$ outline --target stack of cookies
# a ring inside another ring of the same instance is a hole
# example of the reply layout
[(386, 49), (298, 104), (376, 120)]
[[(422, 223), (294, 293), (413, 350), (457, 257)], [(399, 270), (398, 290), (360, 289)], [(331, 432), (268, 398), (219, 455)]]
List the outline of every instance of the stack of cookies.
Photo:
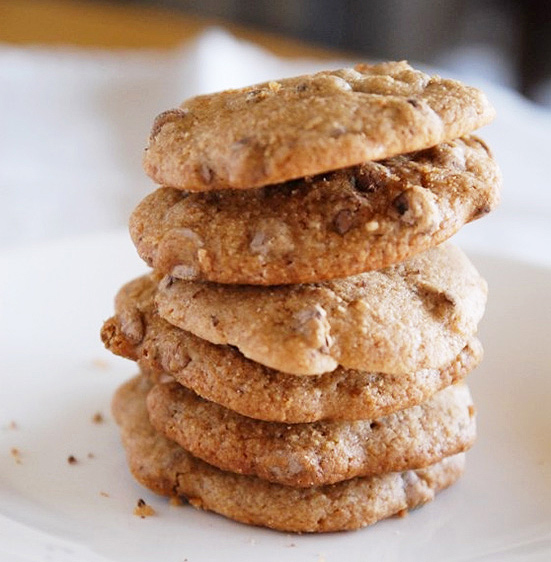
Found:
[(192, 504), (240, 521), (287, 531), (318, 532), (358, 528), (433, 500), (435, 493), (455, 482), (464, 470), (464, 453), (475, 440), (474, 406), (463, 379), (480, 362), (483, 350), (475, 335), (486, 301), (486, 285), (462, 251), (445, 241), (464, 224), (491, 211), (499, 201), (500, 173), (486, 145), (469, 133), (493, 119), (493, 110), (481, 92), (451, 80), (431, 77), (400, 62), (323, 72), (190, 99), (179, 108), (163, 113), (155, 120), (144, 162), (146, 172), (162, 186), (140, 203), (130, 219), (131, 236), (141, 257), (151, 266), (152, 272), (123, 286), (116, 298), (116, 314), (103, 325), (102, 340), (112, 352), (137, 362), (142, 373), (118, 389), (113, 404), (131, 471), (139, 482), (161, 495), (185, 497)]

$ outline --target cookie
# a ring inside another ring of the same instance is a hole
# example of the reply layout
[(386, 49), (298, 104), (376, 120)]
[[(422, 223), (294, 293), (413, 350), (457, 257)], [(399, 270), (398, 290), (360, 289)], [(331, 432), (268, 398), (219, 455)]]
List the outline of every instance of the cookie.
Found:
[(192, 194), (171, 188), (160, 188), (142, 201), (130, 217), (130, 233), (139, 254), (152, 268), (179, 278), (234, 284), (255, 284), (268, 285), (306, 283), (348, 276), (388, 266), (444, 241), (466, 223), (493, 210), (499, 201), (500, 174), (497, 166), (485, 145), (474, 137), (466, 137), (422, 151), (377, 162), (372, 162), (314, 177), (257, 189), (224, 191)]
[(348, 369), (395, 374), (406, 374), (429, 368), (440, 368), (451, 363), (474, 334), (484, 310), (487, 290), (486, 284), (461, 250), (448, 243), (431, 249), (405, 261), (385, 269), (321, 283), (271, 287), (226, 285), (177, 280), (168, 275), (159, 285), (156, 298), (159, 314), (169, 322), (215, 344), (236, 346), (247, 358), (282, 372), (299, 375), (315, 375), (333, 371), (340, 365)]
[(269, 481), (291, 486), (306, 487), (330, 484), (360, 476), (369, 476), (425, 467), (441, 460), (445, 457), (465, 451), (473, 445), (476, 433), (473, 403), (467, 385), (453, 385), (441, 391), (424, 403), (376, 420), (321, 422), (301, 424), (286, 424), (255, 420), (203, 399), (176, 382), (155, 385), (148, 395), (147, 404), (150, 421), (155, 429), (169, 439), (176, 442), (193, 455), (221, 469), (241, 474), (255, 475)]
[(167, 380), (171, 377), (203, 397), (249, 417), (271, 421), (294, 423), (344, 419), (350, 420), (376, 418), (421, 403), (443, 388), (462, 379), (477, 366), (482, 357), (482, 345), (473, 337), (449, 365), (441, 369), (427, 369), (399, 375), (363, 372), (339, 367), (331, 373), (307, 377), (290, 375), (273, 370), (247, 359), (236, 348), (226, 345), (215, 345), (169, 324), (156, 313), (153, 302), (156, 286), (155, 280), (148, 276), (143, 276), (123, 286), (116, 297), (116, 315), (105, 322), (100, 334), (108, 350), (116, 354), (136, 361), (152, 380)]
[(156, 433), (149, 421), (144, 398), (149, 389), (146, 379), (138, 377), (123, 385), (117, 392), (113, 401), (113, 414), (121, 429), (122, 439), (131, 472), (142, 485), (161, 495), (186, 497), (193, 506), (216, 512), (240, 522), (292, 532), (325, 532), (356, 529), (414, 508), (432, 500), (438, 491), (451, 485), (460, 477), (464, 469), (464, 454), (455, 455), (424, 469), (406, 471), (371, 477), (359, 477), (332, 485), (307, 488), (297, 488), (271, 483), (253, 476), (240, 475), (218, 469), (192, 456), (175, 443)]
[(483, 93), (459, 82), (425, 74), (402, 61), (335, 70), (269, 82), (244, 88), (190, 98), (178, 108), (164, 112), (155, 119), (144, 158), (144, 169), (153, 180), (162, 185), (192, 191), (253, 188), (326, 172), (425, 148), (460, 137), (491, 121), (495, 112)]
[[(317, 421), (357, 420), (380, 417), (421, 403), (440, 390), (460, 381), (481, 361), (482, 348), (478, 339), (474, 338), (448, 367), (443, 369), (426, 369), (415, 373), (402, 375), (388, 375), (380, 373), (368, 373), (340, 368), (330, 373), (309, 377), (290, 375), (272, 370), (245, 359), (238, 352), (230, 353), (218, 352), (209, 357), (193, 354), (196, 359), (191, 359), (185, 367), (177, 368), (175, 373), (164, 372), (147, 356), (142, 355), (138, 362), (143, 373), (155, 382), (166, 382), (172, 379), (206, 399), (217, 403), (246, 416), (267, 421), (290, 423), (307, 423)], [(172, 362), (169, 353), (158, 356), (158, 360), (177, 366), (181, 356)], [(191, 336), (206, 346), (213, 345)]]

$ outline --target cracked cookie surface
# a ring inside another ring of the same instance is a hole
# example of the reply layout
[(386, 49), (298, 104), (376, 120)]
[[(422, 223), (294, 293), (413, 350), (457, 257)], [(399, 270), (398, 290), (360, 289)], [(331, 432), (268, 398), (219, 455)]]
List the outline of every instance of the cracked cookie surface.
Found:
[(158, 184), (191, 191), (252, 188), (286, 181), (430, 147), (469, 133), (493, 119), (494, 111), (483, 93), (459, 82), (425, 74), (402, 61), (354, 67), (268, 82), (244, 88), (190, 98), (178, 108), (164, 112), (154, 122), (144, 160), (144, 170)]
[(145, 198), (134, 211), (130, 220), (130, 233), (139, 254), (152, 268), (179, 278), (235, 284), (253, 284), (270, 285), (314, 282), (356, 274), (396, 263), (447, 239), (466, 223), (492, 211), (498, 203), (501, 179), (499, 169), (483, 142), (472, 136), (439, 145), (426, 150), (283, 184), (248, 190), (230, 190), (193, 194), (170, 188), (161, 188)]
[(447, 386), (462, 379), (477, 366), (482, 357), (482, 346), (476, 338), (471, 338), (455, 359), (448, 365), (440, 369), (429, 369), (397, 375), (364, 372), (339, 367), (333, 372), (317, 376), (296, 376), (273, 370), (246, 358), (236, 348), (226, 345), (216, 345), (172, 325), (158, 315), (153, 304), (157, 283), (151, 276), (143, 276), (128, 283), (121, 288), (116, 298), (115, 316), (105, 321), (101, 334), (106, 347), (115, 354), (137, 361), (141, 368), (154, 381), (174, 379), (208, 400), (218, 403), (243, 415), (263, 420), (296, 423), (345, 419), (349, 420), (377, 418), (420, 403)]
[(313, 284), (285, 285), (274, 287), (225, 285), (184, 281), (166, 277), (160, 282), (156, 297), (159, 314), (169, 322), (215, 344), (235, 345), (247, 358), (282, 372), (299, 375), (316, 375), (335, 370), (340, 365), (348, 369), (395, 374), (409, 373), (428, 368), (440, 368), (452, 362), (474, 334), (485, 307), (487, 285), (460, 249), (447, 243), (388, 268), (342, 279)]
[(415, 508), (434, 499), (437, 492), (453, 484), (463, 474), (465, 459), (463, 453), (449, 457), (427, 468), (369, 477), (360, 477), (332, 485), (307, 488), (298, 488), (271, 483), (253, 476), (240, 475), (218, 469), (192, 456), (178, 445), (155, 432), (149, 421), (145, 401), (150, 386), (143, 377), (138, 377), (121, 386), (115, 394), (112, 406), (113, 414), (119, 426), (130, 470), (138, 482), (156, 493), (171, 497), (184, 497), (195, 507), (213, 511), (240, 522), (291, 532), (326, 532), (355, 529), (373, 524), (380, 520)]

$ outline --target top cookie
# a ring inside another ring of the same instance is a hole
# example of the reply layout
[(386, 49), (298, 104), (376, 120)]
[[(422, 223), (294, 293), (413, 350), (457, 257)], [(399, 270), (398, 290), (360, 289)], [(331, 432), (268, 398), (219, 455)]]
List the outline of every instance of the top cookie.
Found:
[(354, 67), (269, 82), (245, 88), (191, 98), (178, 107), (156, 117), (144, 158), (144, 169), (153, 180), (162, 185), (192, 191), (253, 188), (351, 166), (429, 147), (464, 135), (490, 122), (495, 112), (483, 93), (456, 81), (428, 75), (411, 67), (403, 61), (371, 65), (364, 64)]

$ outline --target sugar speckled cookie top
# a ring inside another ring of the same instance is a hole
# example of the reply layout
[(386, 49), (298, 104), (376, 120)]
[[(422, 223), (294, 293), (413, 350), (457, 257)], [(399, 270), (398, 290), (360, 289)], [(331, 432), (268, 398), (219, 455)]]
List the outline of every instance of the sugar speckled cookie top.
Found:
[(371, 65), (363, 64), (355, 67), (290, 78), (189, 99), (177, 109), (167, 111), (156, 118), (144, 158), (144, 169), (153, 180), (162, 185), (193, 191), (252, 188), (333, 170), (429, 147), (464, 135), (489, 122), (494, 117), (494, 111), (483, 93), (459, 82), (425, 74), (402, 61)]
[(300, 375), (315, 375), (334, 370), (338, 366), (365, 371), (398, 374), (447, 365), (454, 359), (475, 332), (485, 306), (487, 285), (462, 251), (450, 244), (444, 244), (388, 268), (342, 279), (307, 285), (287, 285), (272, 287), (223, 285), (176, 280), (168, 276), (160, 283), (156, 298), (159, 314), (169, 322), (213, 343), (234, 345), (248, 358), (283, 372)]
[(162, 188), (143, 199), (130, 218), (130, 233), (141, 257), (155, 269), (182, 279), (238, 284), (270, 285), (313, 282), (352, 275), (390, 265), (443, 241), (453, 234), (464, 224), (493, 210), (499, 201), (500, 175), (497, 165), (485, 145), (477, 138), (471, 136), (441, 144), (433, 148), (376, 162), (371, 162), (319, 176), (262, 188), (190, 194), (176, 189)]

